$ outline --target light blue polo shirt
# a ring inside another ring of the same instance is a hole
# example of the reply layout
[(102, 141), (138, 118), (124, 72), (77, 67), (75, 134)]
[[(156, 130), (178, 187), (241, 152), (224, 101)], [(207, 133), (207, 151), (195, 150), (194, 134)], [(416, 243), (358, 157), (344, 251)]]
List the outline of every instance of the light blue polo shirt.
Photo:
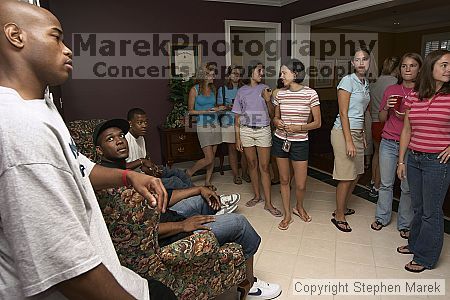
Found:
[[(350, 93), (350, 98), (348, 114), (349, 121), (350, 125), (350, 129), (364, 129), (364, 113), (370, 101), (369, 86), (368, 80), (366, 78), (364, 84), (360, 80), (355, 73), (344, 76), (337, 87), (337, 90), (342, 89)], [(342, 129), (341, 119), (338, 113), (334, 125), (335, 128)]]

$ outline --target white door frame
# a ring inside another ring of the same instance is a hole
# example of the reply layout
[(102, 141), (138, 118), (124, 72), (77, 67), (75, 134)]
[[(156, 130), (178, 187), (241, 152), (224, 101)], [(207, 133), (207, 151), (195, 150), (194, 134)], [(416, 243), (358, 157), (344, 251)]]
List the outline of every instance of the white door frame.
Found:
[[(396, 0), (359, 0), (348, 3), (327, 9), (309, 14), (304, 16), (298, 17), (291, 20), (291, 58), (298, 58), (295, 53), (298, 53), (299, 47), (300, 45), (295, 42), (298, 41), (309, 41), (311, 34), (311, 22), (322, 19), (357, 10), (362, 9), (373, 6), (391, 2)], [(302, 59), (306, 69), (309, 69), (310, 65), (310, 58), (306, 59)], [(305, 84), (308, 85), (309, 78), (307, 76), (305, 79)]]
[[(276, 41), (281, 41), (281, 23), (269, 22), (246, 21), (236, 20), (225, 20), (225, 39), (226, 45), (231, 45), (231, 37), (230, 35), (231, 27), (249, 27), (253, 28), (274, 29), (275, 31)], [(279, 55), (276, 61), (276, 67), (278, 71), (281, 66), (281, 42), (278, 50)], [(226, 53), (226, 64), (227, 66), (231, 65), (231, 47)]]

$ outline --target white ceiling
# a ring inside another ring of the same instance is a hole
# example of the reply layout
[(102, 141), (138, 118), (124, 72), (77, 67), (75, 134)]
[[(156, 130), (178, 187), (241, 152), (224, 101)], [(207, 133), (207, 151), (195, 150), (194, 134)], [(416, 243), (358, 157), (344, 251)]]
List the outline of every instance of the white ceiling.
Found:
[(225, 2), (233, 3), (248, 4), (256, 5), (273, 6), (280, 7), (297, 1), (299, 0), (203, 0), (206, 1)]
[(351, 30), (364, 30), (369, 31), (398, 33), (415, 31), (450, 26), (450, 1), (446, 0), (408, 0), (410, 1), (398, 0), (385, 5), (381, 5), (358, 11), (345, 15), (335, 16), (327, 19), (316, 21), (312, 24), (313, 26)]

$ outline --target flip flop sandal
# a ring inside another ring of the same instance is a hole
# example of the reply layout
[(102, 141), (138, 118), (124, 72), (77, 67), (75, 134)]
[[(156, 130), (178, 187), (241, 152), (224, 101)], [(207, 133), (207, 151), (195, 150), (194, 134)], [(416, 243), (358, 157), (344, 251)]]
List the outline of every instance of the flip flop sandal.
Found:
[(250, 179), (249, 175), (244, 175), (243, 174), (242, 179), (248, 183), (252, 182), (251, 181), (251, 177)]
[(213, 191), (217, 191), (217, 189), (214, 185), (210, 184), (209, 185), (205, 185), (205, 187), (206, 187)]
[(398, 248), (396, 249), (398, 253), (403, 254), (412, 254), (414, 253), (410, 251), (407, 245), (405, 246), (396, 247)]
[(234, 184), (241, 185), (242, 183), (242, 178), (239, 176), (237, 176), (233, 178), (233, 180)]
[[(339, 221), (334, 218), (330, 220), (336, 227), (338, 229), (341, 231), (346, 232), (351, 232), (352, 230), (349, 226), (348, 222), (344, 221)], [(340, 225), (344, 225), (346, 227), (341, 227)]]
[(401, 229), (403, 230), (400, 230), (400, 236), (405, 239), (408, 239), (409, 237), (409, 230), (405, 229)]
[(278, 208), (272, 207), (274, 208), (265, 208), (263, 209), (267, 211), (271, 214), (276, 217), (282, 217), (283, 215), (280, 210), (276, 209)]
[[(423, 266), (419, 264), (414, 261), (410, 261), (407, 265), (405, 265), (404, 269), (410, 272), (417, 273), (424, 272), (422, 271), (426, 270), (426, 267)], [(413, 266), (418, 267), (416, 266), (420, 266), (420, 268), (412, 268)]]
[[(355, 210), (350, 208), (347, 208), (347, 210), (344, 214), (345, 216), (346, 214), (346, 216), (355, 214)], [(335, 217), (335, 212), (334, 213), (333, 211), (332, 216)]]
[(306, 218), (305, 216), (300, 214), (298, 210), (299, 209), (293, 208), (293, 214), (297, 216), (302, 220), (307, 223), (312, 221), (312, 219), (308, 214)]
[(289, 227), (292, 222), (293, 224), (293, 222), (292, 218), (289, 222), (285, 222), (284, 220), (279, 223), (278, 228), (278, 229), (283, 230), (287, 230)]
[[(373, 222), (370, 227), (372, 227), (370, 228), (376, 231), (380, 231), (384, 226), (382, 223), (377, 220), (378, 221)], [(375, 227), (374, 225), (375, 223)]]
[(265, 201), (261, 198), (254, 198), (252, 199), (248, 201), (247, 201), (245, 205), (248, 207), (252, 207), (259, 203)]

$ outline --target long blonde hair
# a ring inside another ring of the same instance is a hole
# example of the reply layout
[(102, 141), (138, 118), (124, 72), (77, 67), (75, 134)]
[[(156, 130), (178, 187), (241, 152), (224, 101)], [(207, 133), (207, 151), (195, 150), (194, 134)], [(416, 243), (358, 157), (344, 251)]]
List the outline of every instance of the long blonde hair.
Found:
[(216, 93), (216, 89), (213, 83), (208, 83), (207, 75), (213, 70), (210, 66), (208, 69), (207, 65), (202, 65), (197, 68), (195, 75), (195, 79), (194, 84), (198, 84), (199, 86), (198, 94), (206, 95), (207, 89), (208, 86), (214, 94)]

